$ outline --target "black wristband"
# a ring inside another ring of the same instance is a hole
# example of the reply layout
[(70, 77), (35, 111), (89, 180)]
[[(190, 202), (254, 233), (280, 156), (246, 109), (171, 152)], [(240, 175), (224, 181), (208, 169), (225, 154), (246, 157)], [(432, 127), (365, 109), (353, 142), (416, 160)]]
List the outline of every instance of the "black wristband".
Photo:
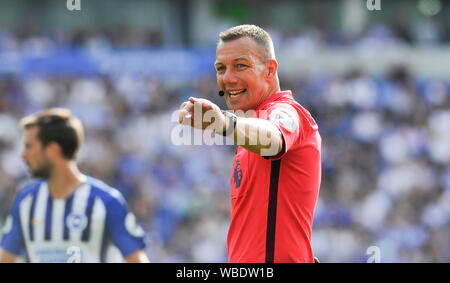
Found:
[(235, 128), (236, 128), (237, 118), (238, 117), (234, 114), (228, 111), (222, 111), (225, 116), (229, 119), (227, 129), (225, 130), (221, 133), (220, 134), (224, 136), (227, 136), (233, 133)]

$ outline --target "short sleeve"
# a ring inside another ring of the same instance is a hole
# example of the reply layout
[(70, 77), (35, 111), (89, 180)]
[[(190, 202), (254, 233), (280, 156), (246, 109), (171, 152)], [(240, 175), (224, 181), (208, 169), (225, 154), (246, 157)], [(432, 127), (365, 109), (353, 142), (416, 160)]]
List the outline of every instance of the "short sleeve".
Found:
[(25, 250), (25, 248), (22, 231), (19, 213), (19, 205), (22, 198), (19, 196), (17, 196), (10, 213), (7, 218), (2, 230), (3, 237), (2, 238), (1, 245), (3, 249), (13, 254), (18, 255), (22, 254)]
[(267, 115), (264, 117), (278, 127), (281, 133), (283, 138), (283, 147), (280, 153), (275, 156), (265, 156), (264, 159), (275, 160), (281, 158), (284, 154), (288, 152), (298, 140), (301, 135), (301, 128), (299, 115), (296, 109), (291, 105), (287, 103), (277, 103), (270, 107), (267, 111)]
[(123, 257), (126, 257), (133, 252), (145, 248), (144, 236), (144, 232), (141, 226), (137, 223), (135, 215), (128, 211), (126, 203), (122, 196), (117, 198), (112, 198), (107, 205), (107, 218), (106, 229), (114, 244), (120, 251)]

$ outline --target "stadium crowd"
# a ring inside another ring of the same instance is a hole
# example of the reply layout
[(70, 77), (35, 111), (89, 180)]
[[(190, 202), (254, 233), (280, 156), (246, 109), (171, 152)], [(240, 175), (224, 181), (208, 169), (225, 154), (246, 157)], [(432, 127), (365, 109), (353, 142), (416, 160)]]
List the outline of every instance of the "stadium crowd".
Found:
[[(318, 122), (323, 141), (323, 177), (313, 228), (312, 241), (314, 253), (322, 262), (364, 262), (368, 259), (367, 248), (374, 245), (380, 248), (382, 262), (450, 262), (450, 81), (415, 76), (406, 66), (397, 65), (381, 77), (370, 75), (363, 69), (352, 69), (341, 75), (322, 74), (281, 80), (281, 89), (292, 89), (297, 100), (309, 110)], [(170, 118), (180, 103), (190, 96), (205, 97), (225, 108), (225, 104), (217, 95), (217, 87), (214, 74), (193, 81), (175, 82), (149, 77), (136, 77), (125, 74), (113, 76), (21, 76), (4, 73), (0, 78), (0, 224), (4, 221), (17, 191), (28, 179), (26, 167), (20, 157), (22, 148), (21, 133), (17, 124), (22, 116), (46, 107), (56, 106), (69, 107), (84, 123), (87, 136), (77, 160), (84, 173), (94, 176), (119, 189), (127, 199), (130, 206), (147, 232), (149, 259), (154, 262), (223, 262), (227, 261), (226, 238), (229, 221), (229, 184), (234, 146), (175, 146), (171, 140), (172, 129), (178, 124)], [(60, 44), (93, 46), (122, 44), (101, 33), (73, 33), (72, 37), (44, 36), (35, 31), (22, 36), (2, 32), (0, 36), (0, 53), (15, 49), (59, 48)], [(354, 40), (353, 44), (380, 40), (394, 44), (408, 44), (388, 29), (377, 27)], [(291, 37), (292, 41), (278, 40), (304, 47), (318, 38), (313, 32)], [(160, 45), (158, 37), (143, 42), (129, 35), (125, 45)], [(427, 30), (421, 38), (430, 42), (438, 40)]]

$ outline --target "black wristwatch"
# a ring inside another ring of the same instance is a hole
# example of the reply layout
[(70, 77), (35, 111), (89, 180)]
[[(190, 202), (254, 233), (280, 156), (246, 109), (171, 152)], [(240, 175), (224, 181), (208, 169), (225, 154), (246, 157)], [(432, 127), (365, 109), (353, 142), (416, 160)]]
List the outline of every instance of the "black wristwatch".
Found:
[(229, 119), (228, 122), (228, 126), (226, 130), (225, 130), (221, 133), (220, 134), (224, 136), (228, 136), (233, 133), (235, 128), (236, 128), (237, 118), (237, 117), (234, 113), (227, 111), (222, 111), (223, 114)]

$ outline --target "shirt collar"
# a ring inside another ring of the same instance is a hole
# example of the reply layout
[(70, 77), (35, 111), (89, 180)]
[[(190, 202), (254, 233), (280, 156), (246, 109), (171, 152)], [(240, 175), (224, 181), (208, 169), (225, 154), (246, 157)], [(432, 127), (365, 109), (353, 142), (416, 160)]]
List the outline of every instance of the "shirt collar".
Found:
[(289, 90), (285, 90), (287, 91), (279, 91), (271, 95), (271, 96), (258, 106), (256, 110), (259, 110), (263, 108), (268, 104), (277, 100), (282, 97), (288, 97), (292, 98), (292, 92)]

